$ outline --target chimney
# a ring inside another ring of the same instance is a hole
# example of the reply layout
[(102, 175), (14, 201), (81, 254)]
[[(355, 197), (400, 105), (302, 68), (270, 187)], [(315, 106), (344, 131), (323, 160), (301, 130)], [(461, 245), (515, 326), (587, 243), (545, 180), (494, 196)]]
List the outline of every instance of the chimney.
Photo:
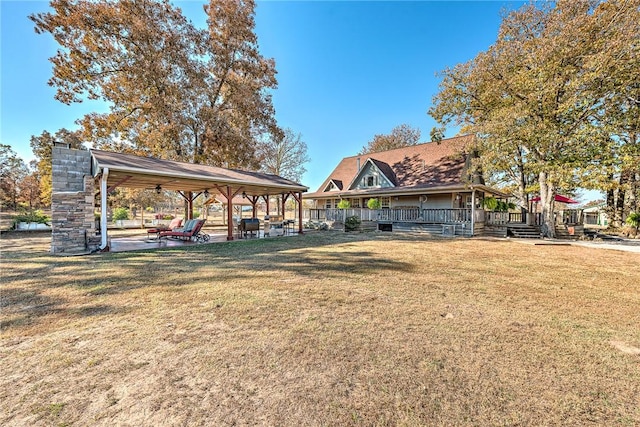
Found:
[(361, 160), (359, 156), (357, 159), (357, 170), (359, 171), (361, 167)]

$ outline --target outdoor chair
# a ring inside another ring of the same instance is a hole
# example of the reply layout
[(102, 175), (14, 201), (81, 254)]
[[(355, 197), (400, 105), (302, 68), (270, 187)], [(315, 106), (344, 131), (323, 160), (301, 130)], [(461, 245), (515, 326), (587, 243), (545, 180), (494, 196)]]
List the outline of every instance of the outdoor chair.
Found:
[(187, 220), (183, 228), (167, 231), (163, 231), (159, 233), (159, 239), (166, 238), (170, 238), (191, 241), (205, 242), (209, 240), (209, 236), (201, 231), (205, 221), (200, 219), (194, 219), (190, 220)]
[(169, 231), (174, 230), (182, 226), (182, 219), (180, 218), (175, 218), (173, 219), (172, 219), (168, 226), (158, 226), (147, 230), (148, 236), (149, 239), (152, 234), (156, 234), (156, 239), (159, 238), (160, 233), (164, 231)]

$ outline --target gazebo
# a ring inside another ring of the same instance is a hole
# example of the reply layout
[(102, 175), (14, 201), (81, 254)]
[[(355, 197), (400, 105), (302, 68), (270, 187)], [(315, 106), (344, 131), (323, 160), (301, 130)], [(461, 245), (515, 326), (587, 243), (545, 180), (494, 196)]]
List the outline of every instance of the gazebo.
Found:
[[(87, 252), (96, 248), (103, 251), (109, 251), (107, 227), (107, 195), (117, 187), (178, 191), (190, 206), (198, 196), (222, 198), (228, 204), (227, 215), (227, 240), (233, 240), (233, 221), (232, 216), (233, 198), (238, 195), (244, 196), (255, 206), (261, 197), (268, 203), (269, 195), (281, 195), (284, 201), (291, 195), (298, 204), (298, 231), (302, 233), (302, 193), (309, 189), (305, 186), (275, 175), (160, 159), (99, 150), (74, 150), (67, 147), (55, 146), (53, 150), (52, 163), (53, 192), (52, 197), (52, 252)], [(90, 236), (95, 235), (94, 215), (96, 194), (95, 186), (100, 197), (101, 217), (101, 231), (99, 244)]]

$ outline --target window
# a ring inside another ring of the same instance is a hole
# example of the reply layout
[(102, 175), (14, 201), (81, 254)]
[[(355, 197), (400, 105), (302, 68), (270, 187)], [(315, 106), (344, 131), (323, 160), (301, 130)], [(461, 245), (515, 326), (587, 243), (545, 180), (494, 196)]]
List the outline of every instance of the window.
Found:
[(351, 207), (356, 208), (360, 208), (361, 206), (361, 202), (360, 204), (361, 199), (359, 198), (352, 198), (350, 202), (351, 203)]
[(374, 187), (378, 185), (378, 181), (377, 176), (373, 175), (368, 175), (362, 178), (362, 186), (365, 187)]
[(325, 208), (327, 209), (331, 209), (333, 206), (333, 200), (331, 199), (327, 199), (325, 203)]
[(390, 206), (390, 197), (380, 197), (381, 207), (381, 208), (386, 209), (384, 208), (388, 209)]

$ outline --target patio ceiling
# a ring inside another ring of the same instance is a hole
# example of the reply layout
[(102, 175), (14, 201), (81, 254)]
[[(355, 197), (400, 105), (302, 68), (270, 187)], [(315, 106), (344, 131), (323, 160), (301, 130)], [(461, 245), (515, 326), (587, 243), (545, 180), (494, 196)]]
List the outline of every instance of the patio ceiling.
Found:
[(294, 192), (306, 192), (309, 188), (302, 185), (275, 175), (229, 169), (204, 165), (179, 162), (98, 150), (91, 150), (94, 177), (99, 176), (108, 168), (107, 183), (108, 188), (122, 187), (154, 190), (158, 185), (164, 190), (186, 191), (199, 192), (207, 190), (212, 194), (221, 193), (229, 186), (233, 193), (245, 192), (247, 195), (256, 196)]

